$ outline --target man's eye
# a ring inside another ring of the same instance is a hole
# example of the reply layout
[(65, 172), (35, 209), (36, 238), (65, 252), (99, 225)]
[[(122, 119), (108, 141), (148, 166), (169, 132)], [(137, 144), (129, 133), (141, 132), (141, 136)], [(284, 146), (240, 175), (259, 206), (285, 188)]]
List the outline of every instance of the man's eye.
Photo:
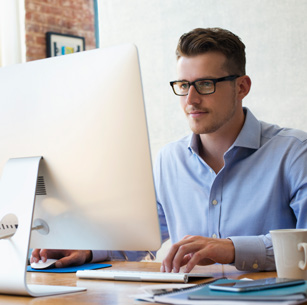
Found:
[(181, 91), (182, 90), (187, 90), (189, 87), (188, 83), (178, 83), (178, 85)]
[(198, 87), (201, 88), (210, 88), (212, 87), (212, 83), (213, 82), (209, 81), (203, 80), (205, 81), (201, 81), (197, 82)]

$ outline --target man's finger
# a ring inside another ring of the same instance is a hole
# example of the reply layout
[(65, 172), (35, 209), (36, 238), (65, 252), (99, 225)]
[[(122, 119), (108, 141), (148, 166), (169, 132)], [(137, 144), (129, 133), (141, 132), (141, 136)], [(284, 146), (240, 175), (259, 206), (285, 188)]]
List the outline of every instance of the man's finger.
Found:
[(194, 258), (194, 255), (203, 247), (197, 242), (191, 241), (186, 240), (187, 242), (181, 245), (178, 250), (174, 258), (172, 263), (174, 272), (179, 272), (181, 266), (185, 265), (188, 261), (191, 267), (189, 271), (186, 272), (190, 272), (195, 265), (193, 266), (194, 261), (198, 260), (196, 258), (191, 262), (190, 263), (192, 254)]
[(34, 249), (31, 254), (30, 262), (33, 263), (33, 262), (37, 263), (40, 259), (40, 249)]

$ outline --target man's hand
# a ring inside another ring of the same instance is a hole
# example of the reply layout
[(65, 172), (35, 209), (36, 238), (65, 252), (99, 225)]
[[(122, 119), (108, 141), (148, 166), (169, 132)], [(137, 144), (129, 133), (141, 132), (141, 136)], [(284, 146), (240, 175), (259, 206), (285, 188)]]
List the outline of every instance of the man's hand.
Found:
[(51, 259), (58, 259), (58, 260), (55, 265), (55, 267), (60, 268), (69, 266), (74, 265), (81, 265), (90, 261), (91, 261), (92, 257), (92, 252), (89, 250), (57, 250), (39, 249), (35, 249), (32, 253), (30, 260), (31, 263), (34, 262), (38, 263), (37, 262), (41, 259), (44, 263), (47, 259), (53, 258)]
[(233, 243), (230, 239), (222, 239), (210, 238), (199, 236), (193, 236), (187, 235), (180, 241), (172, 246), (168, 254), (162, 263), (161, 268), (161, 272), (179, 272), (181, 266), (186, 265), (184, 272), (189, 272), (197, 265), (207, 265), (215, 263), (228, 264), (234, 262), (235, 255), (235, 251)]

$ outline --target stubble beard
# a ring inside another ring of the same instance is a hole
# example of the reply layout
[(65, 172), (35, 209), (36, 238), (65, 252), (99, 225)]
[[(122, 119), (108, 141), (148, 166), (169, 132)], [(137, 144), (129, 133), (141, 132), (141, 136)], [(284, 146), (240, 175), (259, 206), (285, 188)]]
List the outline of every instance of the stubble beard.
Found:
[[(193, 133), (198, 134), (209, 134), (213, 133), (217, 131), (225, 125), (234, 117), (236, 112), (237, 102), (234, 96), (233, 95), (232, 102), (232, 106), (229, 111), (222, 116), (221, 117), (217, 117), (208, 109), (203, 109), (195, 107), (193, 107), (193, 110), (197, 110), (204, 111), (208, 112), (209, 120), (205, 118), (201, 119), (192, 119), (188, 117), (189, 124), (191, 129)], [(210, 119), (212, 122), (208, 123)]]

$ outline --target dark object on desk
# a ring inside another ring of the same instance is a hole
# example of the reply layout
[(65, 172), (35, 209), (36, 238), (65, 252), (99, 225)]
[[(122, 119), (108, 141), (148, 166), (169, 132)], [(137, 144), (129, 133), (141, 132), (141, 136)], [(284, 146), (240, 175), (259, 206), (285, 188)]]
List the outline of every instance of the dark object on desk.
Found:
[(243, 281), (239, 281), (216, 284), (218, 283), (209, 284), (209, 288), (215, 290), (233, 292), (240, 292), (255, 291), (274, 288), (279, 288), (283, 287), (290, 286), (305, 284), (305, 281), (301, 279), (296, 279), (276, 278), (268, 278), (264, 279), (250, 281), (249, 280)]
[(93, 264), (88, 263), (90, 264), (86, 264), (79, 266), (73, 266), (62, 268), (41, 269), (34, 269), (30, 267), (32, 266), (28, 266), (27, 269), (28, 272), (37, 272), (56, 273), (72, 273), (76, 272), (80, 270), (91, 270), (105, 268), (113, 266), (110, 264), (99, 264), (91, 263)]
[[(206, 300), (210, 299), (225, 300), (227, 299), (232, 300), (252, 300), (256, 301), (261, 300), (261, 301), (270, 300), (302, 300), (306, 299), (307, 285), (304, 280), (304, 284), (300, 285), (290, 286), (282, 288), (273, 288), (264, 290), (245, 292), (246, 293), (237, 292), (215, 291), (208, 287), (212, 285), (207, 285), (199, 289), (192, 292), (187, 297), (192, 300)], [(215, 284), (231, 282), (242, 282), (242, 280), (221, 280), (215, 282)]]

